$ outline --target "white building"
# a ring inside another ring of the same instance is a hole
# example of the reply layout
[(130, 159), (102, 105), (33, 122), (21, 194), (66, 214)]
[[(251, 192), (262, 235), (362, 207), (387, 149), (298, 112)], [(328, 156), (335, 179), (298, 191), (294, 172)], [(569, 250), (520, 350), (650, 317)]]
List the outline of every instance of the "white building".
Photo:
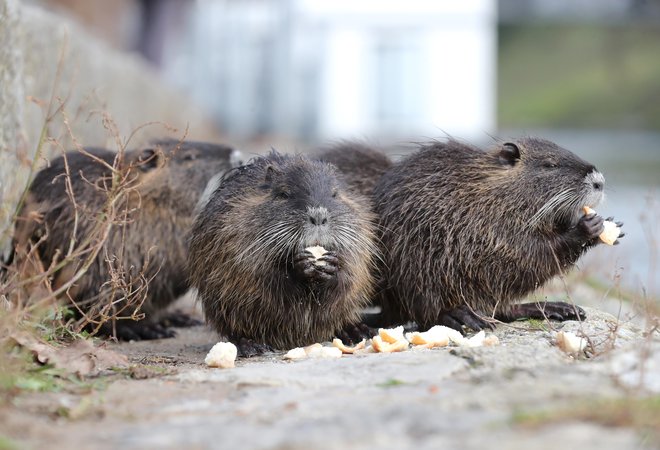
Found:
[(378, 137), (438, 137), (446, 133), (460, 137), (482, 136), (495, 130), (496, 37), (496, 6), (493, 0), (199, 0), (193, 15), (194, 37), (173, 52), (165, 66), (171, 78), (190, 89), (199, 101), (211, 109), (228, 132), (246, 136), (264, 133), (282, 134), (310, 139)]

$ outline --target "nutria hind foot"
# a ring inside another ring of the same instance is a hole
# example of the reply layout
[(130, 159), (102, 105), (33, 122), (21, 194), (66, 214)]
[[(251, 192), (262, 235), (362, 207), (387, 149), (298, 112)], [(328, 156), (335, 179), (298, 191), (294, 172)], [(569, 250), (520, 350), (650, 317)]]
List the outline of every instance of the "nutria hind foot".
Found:
[(475, 331), (486, 330), (491, 330), (495, 328), (494, 324), (486, 320), (480, 315), (472, 309), (465, 305), (455, 308), (449, 310), (445, 310), (441, 312), (438, 318), (438, 323), (461, 332), (461, 333), (466, 334), (462, 327), (464, 326)]
[(270, 345), (264, 344), (256, 342), (250, 339), (241, 337), (242, 338), (229, 338), (228, 340), (234, 344), (237, 348), (237, 356), (241, 358), (247, 358), (261, 355), (265, 353), (273, 352), (274, 350)]
[(179, 328), (184, 328), (202, 325), (203, 323), (200, 319), (195, 318), (190, 315), (179, 310), (173, 310), (175, 311), (168, 312), (159, 317), (158, 322), (161, 325), (168, 328), (172, 327)]
[(341, 330), (337, 331), (336, 336), (337, 338), (341, 339), (344, 344), (354, 345), (364, 340), (370, 339), (378, 334), (378, 330), (367, 325), (367, 324), (360, 322), (361, 323), (347, 325)]
[(172, 338), (176, 336), (176, 332), (158, 322), (146, 321), (121, 320), (114, 323), (114, 327), (110, 320), (103, 324), (99, 330), (99, 334), (108, 337), (115, 337), (120, 341), (131, 341), (150, 340), (168, 338)]
[(505, 312), (496, 313), (495, 318), (503, 322), (510, 322), (522, 319), (536, 319), (543, 320), (547, 319), (560, 321), (573, 320), (582, 320), (586, 319), (586, 314), (584, 310), (578, 306), (570, 303), (562, 302), (529, 302), (510, 306)]

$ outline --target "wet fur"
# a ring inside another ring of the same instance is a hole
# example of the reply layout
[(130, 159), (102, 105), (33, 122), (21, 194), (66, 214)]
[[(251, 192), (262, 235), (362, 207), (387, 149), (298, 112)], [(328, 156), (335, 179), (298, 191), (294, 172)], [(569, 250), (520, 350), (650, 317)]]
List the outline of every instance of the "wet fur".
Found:
[[(128, 211), (125, 222), (112, 226), (102, 249), (87, 272), (69, 291), (74, 301), (86, 311), (97, 310), (108, 302), (113, 294), (118, 301), (124, 293), (111, 293), (108, 282), (110, 278), (108, 259), (118, 259), (117, 264), (127, 269), (126, 279), (137, 276), (146, 264), (144, 275), (149, 282), (146, 299), (140, 310), (150, 318), (187, 290), (188, 283), (185, 271), (187, 254), (186, 241), (192, 221), (193, 209), (207, 182), (215, 172), (230, 169), (229, 159), (233, 149), (223, 146), (196, 142), (158, 141), (151, 148), (126, 152), (119, 166), (128, 173), (132, 187), (116, 210), (121, 212)], [(64, 156), (60, 156), (37, 174), (31, 186), (29, 195), (16, 223), (14, 245), (22, 249), (46, 236), (37, 249), (41, 260), (47, 267), (56, 255), (60, 257), (68, 251), (74, 227), (74, 209), (65, 189), (65, 174)], [(108, 195), (94, 185), (111, 184), (111, 171), (101, 163), (80, 152), (71, 152), (66, 154), (74, 196), (78, 205), (79, 220), (75, 241), (79, 244), (90, 235), (97, 222), (94, 218), (102, 209)], [(66, 266), (55, 275), (53, 282), (55, 288), (65, 283), (76, 271), (78, 263)], [(90, 154), (112, 166), (117, 154), (106, 149), (88, 149)], [(41, 220), (34, 220), (36, 215), (41, 216)]]
[(385, 154), (366, 145), (352, 142), (345, 142), (322, 150), (317, 155), (318, 159), (332, 164), (336, 166), (340, 175), (351, 189), (371, 199), (377, 182), (384, 173), (392, 167), (392, 161)]
[(584, 235), (577, 227), (583, 205), (594, 206), (603, 196), (584, 184), (585, 175), (595, 170), (594, 166), (547, 140), (528, 138), (518, 141), (519, 159), (512, 159), (503, 143), (488, 152), (453, 140), (428, 145), (396, 164), (377, 183), (374, 196), (385, 260), (383, 292), (379, 299), (389, 323), (415, 320), (422, 328), (438, 323), (443, 312), (466, 305), (471, 309), (489, 314), (496, 310), (505, 312), (516, 301), (574, 265), (578, 258), (597, 241)]
[[(372, 217), (367, 211), (366, 200), (357, 194), (348, 192), (336, 177), (335, 169), (330, 165), (298, 156), (284, 156), (274, 152), (267, 157), (261, 157), (228, 173), (197, 218), (193, 228), (190, 250), (189, 270), (193, 286), (197, 287), (208, 322), (221, 334), (233, 340), (247, 339), (283, 350), (329, 339), (336, 331), (359, 320), (359, 310), (368, 303), (373, 289), (372, 269), (376, 249), (373, 243)], [(294, 256), (305, 248), (317, 244), (336, 252), (340, 264), (336, 278), (324, 284), (315, 284), (295, 276), (292, 270)], [(304, 228), (307, 220), (307, 208), (325, 207), (329, 212), (329, 232), (316, 235)]]

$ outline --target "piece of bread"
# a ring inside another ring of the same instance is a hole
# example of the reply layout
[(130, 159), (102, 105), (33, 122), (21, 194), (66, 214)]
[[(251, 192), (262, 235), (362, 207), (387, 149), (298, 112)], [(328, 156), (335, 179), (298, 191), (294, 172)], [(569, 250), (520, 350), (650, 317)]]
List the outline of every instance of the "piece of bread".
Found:
[(232, 342), (219, 342), (213, 346), (205, 358), (205, 362), (209, 367), (226, 368), (231, 368), (235, 367), (235, 362), (237, 355), (237, 348)]
[(340, 349), (343, 353), (348, 354), (352, 354), (366, 347), (366, 340), (363, 339), (360, 343), (352, 347), (344, 345), (343, 340), (336, 338), (332, 342), (333, 346)]
[(373, 349), (377, 352), (382, 353), (399, 352), (407, 350), (409, 346), (408, 340), (401, 340), (391, 343), (384, 341), (380, 336), (376, 336), (372, 339), (372, 343)]
[(555, 335), (556, 345), (564, 352), (570, 354), (575, 355), (582, 352), (586, 349), (587, 341), (584, 339), (579, 337), (573, 333), (560, 331)]
[(314, 264), (319, 266), (323, 266), (327, 263), (324, 261), (319, 261), (319, 260), (323, 255), (327, 253), (327, 251), (324, 247), (318, 246), (311, 246), (313, 247), (308, 247), (303, 250), (310, 252), (313, 255), (315, 259)]
[(394, 328), (389, 329), (381, 328), (378, 330), (379, 336), (384, 342), (388, 343), (393, 344), (399, 341), (405, 341), (407, 342), (404, 336), (404, 330), (403, 326), (399, 326)]
[(342, 356), (342, 352), (339, 348), (333, 347), (324, 347), (319, 342), (305, 347), (300, 347), (290, 350), (284, 355), (284, 359), (293, 360), (298, 360), (310, 358), (311, 359), (328, 359), (339, 358)]
[[(599, 235), (599, 239), (603, 242), (609, 245), (614, 245), (621, 233), (621, 229), (617, 226), (615, 222), (605, 220), (603, 223), (604, 231)], [(583, 206), (583, 210), (586, 215), (596, 213), (593, 209), (587, 206)]]

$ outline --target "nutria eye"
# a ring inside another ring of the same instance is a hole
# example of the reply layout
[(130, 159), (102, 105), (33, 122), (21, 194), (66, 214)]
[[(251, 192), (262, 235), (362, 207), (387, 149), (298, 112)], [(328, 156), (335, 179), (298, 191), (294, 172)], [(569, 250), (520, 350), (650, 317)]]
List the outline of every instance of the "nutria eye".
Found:
[(187, 154), (185, 155), (184, 155), (183, 159), (187, 161), (195, 160), (197, 156), (194, 154)]
[(546, 162), (545, 164), (544, 162), (544, 167), (549, 168), (557, 168), (559, 164), (551, 162)]
[(279, 199), (284, 200), (289, 198), (289, 194), (286, 192), (279, 192), (276, 194), (276, 198)]
[(337, 192), (336, 190), (332, 192), (332, 198), (336, 198), (338, 194), (338, 190)]

